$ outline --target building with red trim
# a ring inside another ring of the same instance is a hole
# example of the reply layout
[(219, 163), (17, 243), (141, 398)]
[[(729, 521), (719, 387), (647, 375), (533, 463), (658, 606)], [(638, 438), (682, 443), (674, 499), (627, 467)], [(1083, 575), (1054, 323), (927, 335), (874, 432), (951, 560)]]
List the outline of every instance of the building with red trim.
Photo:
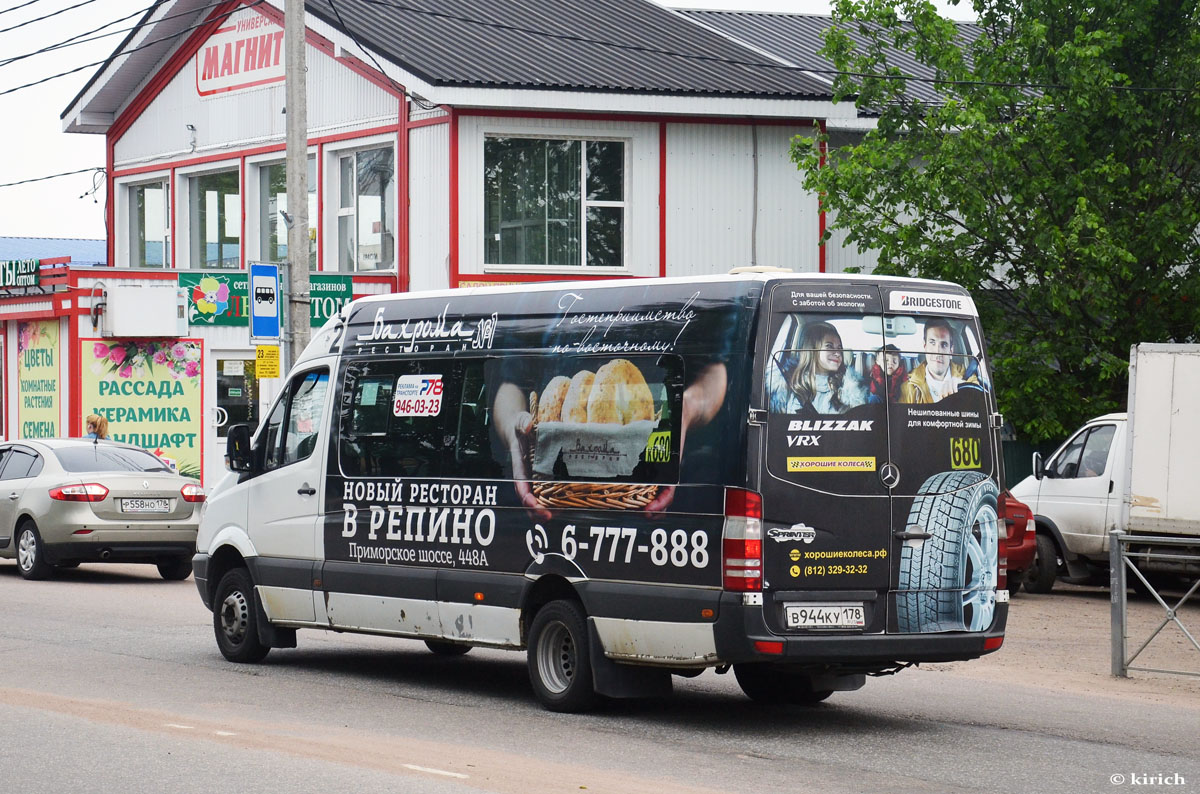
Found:
[[(788, 151), (793, 137), (859, 124), (852, 103), (832, 104), (830, 80), (696, 15), (667, 10), (644, 0), (467, 0), (452, 5), (426, 0), (394, 4), (357, 0), (308, 0), (306, 30), (310, 245), (314, 324), (355, 295), (559, 279), (705, 275), (748, 264), (834, 272), (857, 262), (820, 245), (826, 222), (817, 197), (804, 190)], [(66, 131), (106, 136), (108, 268), (42, 270), (37, 288), (13, 286), (0, 300), (6, 344), (20, 353), (6, 368), (10, 439), (41, 433), (79, 434), (86, 414), (106, 411), (117, 436), (147, 446), (210, 482), (221, 470), (223, 428), (233, 421), (256, 421), (280, 380), (256, 378), (247, 325), (247, 263), (286, 260), (285, 121), (282, 0), (162, 0), (155, 4), (62, 114)], [(767, 24), (783, 23), (794, 15), (760, 15)]]

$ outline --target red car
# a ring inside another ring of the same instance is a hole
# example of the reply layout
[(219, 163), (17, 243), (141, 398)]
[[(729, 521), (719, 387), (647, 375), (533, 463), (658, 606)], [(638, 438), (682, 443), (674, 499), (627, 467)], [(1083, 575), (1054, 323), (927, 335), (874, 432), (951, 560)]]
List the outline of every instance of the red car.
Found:
[(1009, 491), (1005, 491), (999, 500), (1000, 519), (1004, 521), (1008, 533), (1001, 548), (1001, 558), (1007, 558), (1007, 563), (1004, 567), (1007, 571), (1007, 587), (1010, 593), (1015, 593), (1019, 590), (1027, 572), (1032, 565), (1035, 557), (1036, 543), (1035, 525), (1032, 510), (1026, 505), (1015, 498)]

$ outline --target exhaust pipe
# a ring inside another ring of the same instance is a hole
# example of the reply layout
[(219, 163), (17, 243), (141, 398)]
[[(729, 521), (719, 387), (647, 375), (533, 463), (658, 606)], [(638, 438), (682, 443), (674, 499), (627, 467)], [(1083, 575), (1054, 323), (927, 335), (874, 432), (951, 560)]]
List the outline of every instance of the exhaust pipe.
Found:
[(101, 560), (108, 560), (112, 554), (111, 549), (106, 548), (101, 550), (100, 555)]

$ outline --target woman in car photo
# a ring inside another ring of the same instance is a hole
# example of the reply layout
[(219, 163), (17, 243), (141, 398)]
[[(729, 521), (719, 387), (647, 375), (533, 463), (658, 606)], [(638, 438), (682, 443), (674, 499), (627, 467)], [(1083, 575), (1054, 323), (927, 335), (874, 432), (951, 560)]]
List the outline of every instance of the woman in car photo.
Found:
[(804, 325), (797, 350), (777, 356), (773, 366), (768, 369), (767, 387), (770, 411), (774, 413), (798, 413), (805, 410), (813, 410), (821, 414), (839, 414), (873, 400), (866, 385), (853, 369), (848, 368), (841, 338), (834, 326), (824, 321), (814, 321)]

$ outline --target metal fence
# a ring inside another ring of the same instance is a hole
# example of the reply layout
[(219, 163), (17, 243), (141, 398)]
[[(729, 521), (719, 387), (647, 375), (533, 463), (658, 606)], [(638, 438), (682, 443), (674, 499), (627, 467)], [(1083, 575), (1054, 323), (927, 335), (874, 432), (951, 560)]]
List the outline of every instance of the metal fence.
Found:
[[(1200, 562), (1200, 555), (1190, 552), (1186, 547), (1196, 547), (1196, 538), (1189, 538), (1131, 535), (1113, 530), (1110, 534), (1111, 639), (1112, 676), (1126, 677), (1129, 671), (1151, 672), (1200, 676), (1200, 644), (1180, 619), (1179, 611), (1200, 588), (1200, 577), (1190, 584), (1183, 596), (1172, 607), (1137, 566), (1137, 561), (1162, 556), (1162, 552), (1141, 550), (1131, 551), (1129, 546), (1182, 547), (1179, 553), (1170, 552), (1171, 560), (1182, 562)], [(1176, 670), (1132, 666), (1135, 661), (1165, 629), (1171, 623), (1177, 625), (1197, 652), (1195, 670)], [(1162, 609), (1162, 620), (1144, 639), (1133, 653), (1129, 653), (1127, 590), (1130, 575), (1134, 576), (1144, 587), (1138, 588), (1151, 595)]]

